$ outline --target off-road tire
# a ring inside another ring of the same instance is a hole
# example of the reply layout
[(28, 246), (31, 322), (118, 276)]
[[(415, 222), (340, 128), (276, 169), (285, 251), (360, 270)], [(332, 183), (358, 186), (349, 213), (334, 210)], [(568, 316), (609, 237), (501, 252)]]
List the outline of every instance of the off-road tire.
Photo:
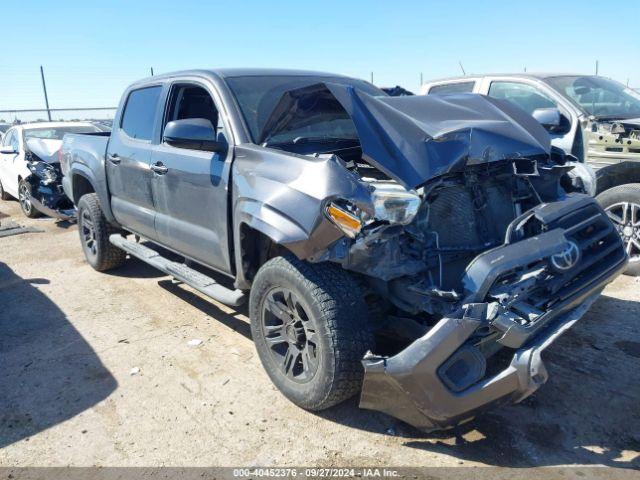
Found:
[(0, 200), (9, 200), (12, 198), (10, 194), (9, 194), (4, 190), (1, 180), (0, 182)]
[[(292, 256), (272, 258), (259, 269), (252, 284), (249, 306), (252, 336), (260, 359), (271, 380), (288, 399), (302, 408), (313, 411), (324, 410), (349, 398), (361, 390), (364, 371), (361, 361), (366, 352), (373, 348), (374, 339), (367, 319), (367, 309), (360, 287), (354, 279), (337, 265), (325, 263), (313, 264), (302, 261)], [(263, 306), (269, 293), (279, 288), (285, 288), (296, 294), (307, 311), (307, 315), (312, 318), (316, 327), (318, 360), (315, 375), (305, 383), (296, 383), (285, 375), (270, 353), (263, 329)]]
[[(627, 184), (614, 187), (603, 192), (598, 195), (597, 199), (600, 204), (605, 210), (610, 207), (618, 203), (629, 202), (640, 206), (640, 183), (636, 183), (634, 184)], [(631, 258), (625, 274), (632, 276), (640, 276), (640, 257)]]
[[(126, 253), (109, 242), (109, 235), (120, 232), (121, 231), (107, 222), (100, 205), (97, 194), (93, 193), (82, 196), (78, 203), (78, 229), (81, 243), (87, 262), (96, 270), (101, 272), (110, 270), (120, 266), (126, 261)], [(91, 222), (93, 229), (93, 233), (91, 236), (92, 242), (89, 244), (87, 240), (87, 235), (89, 235), (89, 225), (86, 221), (87, 215)]]
[[(30, 183), (25, 179), (21, 179), (18, 186), (19, 198), (18, 198), (20, 205), (22, 211), (25, 216), (29, 218), (37, 218), (43, 215), (42, 213), (36, 209), (31, 201), (32, 191), (32, 187)], [(29, 208), (26, 207), (22, 198), (23, 190), (29, 198), (28, 202)]]

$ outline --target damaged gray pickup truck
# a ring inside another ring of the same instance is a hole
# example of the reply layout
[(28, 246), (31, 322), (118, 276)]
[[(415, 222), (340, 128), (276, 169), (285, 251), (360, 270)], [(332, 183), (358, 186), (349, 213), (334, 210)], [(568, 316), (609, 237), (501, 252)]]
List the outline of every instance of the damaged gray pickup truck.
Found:
[(443, 429), (467, 421), (491, 405), (522, 400), (548, 379), (540, 353), (582, 316), (606, 285), (625, 269), (627, 257), (615, 228), (599, 205), (589, 196), (565, 190), (570, 167), (561, 153), (551, 148), (548, 134), (532, 117), (505, 102), (478, 95), (390, 97), (367, 82), (330, 74), (273, 70), (210, 70), (181, 72), (148, 78), (130, 86), (123, 95), (111, 134), (65, 135), (62, 151), (63, 186), (77, 205), (80, 238), (87, 261), (99, 272), (120, 266), (129, 253), (220, 302), (239, 306), (248, 295), (252, 334), (260, 359), (273, 383), (294, 403), (309, 410), (323, 410), (361, 391), (360, 407), (386, 412), (424, 430)]

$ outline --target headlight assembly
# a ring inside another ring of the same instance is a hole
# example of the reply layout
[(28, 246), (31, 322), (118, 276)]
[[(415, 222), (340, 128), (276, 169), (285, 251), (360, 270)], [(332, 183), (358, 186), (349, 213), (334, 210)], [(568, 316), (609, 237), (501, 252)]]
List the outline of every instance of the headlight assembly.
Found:
[(43, 179), (45, 183), (51, 183), (55, 182), (57, 178), (57, 174), (53, 168), (46, 168), (42, 173)]
[(372, 199), (375, 211), (375, 219), (380, 220), (387, 221), (392, 224), (408, 225), (412, 221), (417, 213), (421, 203), (421, 197), (414, 191), (410, 191), (397, 184), (390, 184), (382, 183), (380, 184), (374, 184), (374, 190), (372, 194)]
[(350, 238), (355, 238), (360, 232), (364, 226), (378, 221), (396, 225), (406, 225), (412, 222), (421, 204), (421, 197), (414, 191), (410, 191), (397, 184), (387, 183), (372, 183), (371, 202), (374, 212), (365, 212), (349, 201), (344, 199), (338, 199), (327, 204), (325, 208), (325, 213), (332, 222)]

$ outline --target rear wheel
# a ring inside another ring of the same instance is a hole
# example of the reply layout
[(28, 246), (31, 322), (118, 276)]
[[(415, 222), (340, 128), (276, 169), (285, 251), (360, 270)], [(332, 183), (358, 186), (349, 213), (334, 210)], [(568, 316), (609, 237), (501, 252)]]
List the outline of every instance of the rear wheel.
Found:
[(106, 271), (121, 266), (126, 259), (126, 253), (109, 242), (109, 236), (120, 231), (108, 223), (102, 211), (96, 193), (83, 195), (78, 203), (78, 228), (81, 244), (87, 261), (96, 271)]
[(373, 345), (373, 337), (368, 324), (366, 305), (358, 284), (343, 270), (334, 264), (310, 264), (293, 257), (277, 257), (264, 264), (255, 276), (250, 297), (250, 313), (252, 334), (260, 360), (272, 381), (287, 398), (300, 407), (310, 410), (322, 410), (350, 398), (361, 389), (363, 376), (362, 357)]
[(625, 249), (630, 259), (626, 274), (636, 276), (640, 275), (640, 184), (628, 184), (612, 188), (601, 193), (597, 198), (616, 228), (623, 241)]
[(41, 215), (39, 211), (34, 207), (31, 201), (32, 193), (32, 187), (30, 183), (23, 178), (19, 183), (18, 191), (19, 197), (18, 199), (22, 210), (25, 215), (29, 218), (36, 218)]

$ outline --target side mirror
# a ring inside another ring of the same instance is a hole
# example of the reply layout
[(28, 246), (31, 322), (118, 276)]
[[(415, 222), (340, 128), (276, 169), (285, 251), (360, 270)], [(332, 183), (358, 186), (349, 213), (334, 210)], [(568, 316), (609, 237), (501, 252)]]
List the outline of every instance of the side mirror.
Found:
[(556, 108), (540, 108), (532, 111), (532, 116), (548, 131), (552, 132), (558, 129), (561, 125), (561, 115), (560, 111)]
[(212, 124), (209, 120), (202, 118), (195, 118), (191, 119), (187, 119), (171, 121), (165, 127), (163, 137), (163, 141), (172, 146), (180, 148), (222, 153), (227, 149), (226, 143), (217, 141), (216, 132)]
[(4, 146), (0, 147), (0, 154), (18, 154), (18, 152), (11, 146)]

